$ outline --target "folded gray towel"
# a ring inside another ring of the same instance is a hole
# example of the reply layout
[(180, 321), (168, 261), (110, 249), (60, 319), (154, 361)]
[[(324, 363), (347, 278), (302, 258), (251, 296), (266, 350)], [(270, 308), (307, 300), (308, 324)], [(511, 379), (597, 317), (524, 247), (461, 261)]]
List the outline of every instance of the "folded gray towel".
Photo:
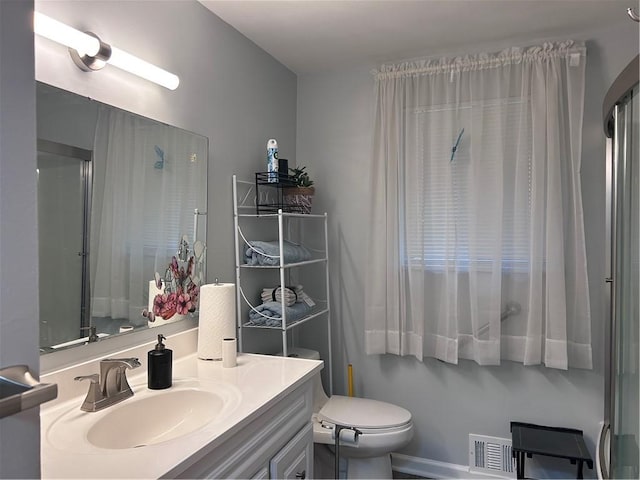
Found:
[[(280, 258), (279, 243), (276, 241), (267, 242), (263, 241), (249, 241), (245, 253), (245, 263), (250, 265), (276, 266), (280, 265)], [(311, 259), (311, 254), (309, 250), (302, 246), (284, 240), (283, 245), (284, 252), (283, 256), (285, 264), (294, 263), (304, 261)]]
[[(253, 325), (279, 327), (282, 325), (282, 305), (278, 302), (267, 302), (257, 306), (253, 309), (249, 310), (249, 325)], [(287, 324), (299, 319), (310, 313), (311, 309), (306, 303), (300, 302), (286, 308), (286, 312)]]

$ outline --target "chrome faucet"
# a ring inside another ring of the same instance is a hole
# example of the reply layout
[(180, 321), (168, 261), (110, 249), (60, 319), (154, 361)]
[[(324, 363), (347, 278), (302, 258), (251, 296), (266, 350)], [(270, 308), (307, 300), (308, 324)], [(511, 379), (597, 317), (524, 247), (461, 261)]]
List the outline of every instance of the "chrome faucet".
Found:
[(127, 381), (126, 374), (126, 370), (130, 368), (132, 369), (142, 366), (137, 358), (111, 358), (100, 361), (100, 374), (94, 374), (75, 377), (75, 381), (89, 380), (90, 384), (88, 393), (80, 409), (89, 412), (93, 412), (101, 410), (132, 396), (133, 392)]

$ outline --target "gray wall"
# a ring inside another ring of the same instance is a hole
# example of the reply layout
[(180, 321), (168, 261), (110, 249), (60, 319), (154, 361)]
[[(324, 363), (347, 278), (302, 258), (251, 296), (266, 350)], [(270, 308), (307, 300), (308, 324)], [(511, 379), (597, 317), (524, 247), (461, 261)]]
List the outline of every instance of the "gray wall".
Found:
[[(34, 374), (39, 372), (38, 329), (38, 253), (36, 215), (36, 159), (35, 90), (33, 64), (33, 37), (31, 29), (31, 13), (33, 6), (32, 1), (4, 0), (0, 2), (0, 367), (26, 363)], [(0, 420), (0, 478), (35, 478), (39, 476), (39, 409), (35, 408)]]
[[(316, 183), (316, 210), (330, 213), (331, 291), (334, 325), (334, 381), (337, 393), (345, 391), (346, 364), (353, 363), (356, 394), (401, 405), (412, 412), (416, 427), (414, 440), (400, 453), (456, 464), (468, 464), (468, 433), (509, 437), (509, 421), (516, 420), (584, 429), (589, 447), (593, 451), (600, 421), (603, 416), (603, 371), (605, 308), (604, 300), (605, 180), (605, 143), (600, 116), (601, 103), (608, 86), (617, 74), (638, 51), (638, 26), (623, 16), (619, 27), (572, 36), (588, 41), (586, 98), (582, 176), (593, 325), (594, 371), (572, 370), (567, 372), (506, 362), (498, 367), (481, 367), (467, 360), (454, 367), (428, 358), (422, 363), (412, 358), (389, 355), (366, 356), (364, 352), (364, 283), (367, 222), (369, 215), (369, 167), (372, 149), (373, 81), (369, 71), (377, 65), (365, 65), (328, 73), (300, 76), (298, 80), (298, 163), (307, 165)], [(513, 44), (528, 45), (536, 40), (519, 39), (501, 45), (471, 46), (469, 51), (494, 51)], [(444, 56), (465, 52), (443, 52)]]

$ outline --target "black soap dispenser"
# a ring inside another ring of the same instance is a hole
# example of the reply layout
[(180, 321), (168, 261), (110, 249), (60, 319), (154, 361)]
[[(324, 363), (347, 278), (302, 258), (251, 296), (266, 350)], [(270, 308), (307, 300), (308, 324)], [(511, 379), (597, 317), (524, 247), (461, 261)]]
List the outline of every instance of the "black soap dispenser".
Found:
[(162, 342), (167, 339), (162, 334), (158, 334), (158, 342), (154, 349), (148, 352), (148, 388), (156, 390), (168, 388), (172, 386), (172, 350), (166, 348)]

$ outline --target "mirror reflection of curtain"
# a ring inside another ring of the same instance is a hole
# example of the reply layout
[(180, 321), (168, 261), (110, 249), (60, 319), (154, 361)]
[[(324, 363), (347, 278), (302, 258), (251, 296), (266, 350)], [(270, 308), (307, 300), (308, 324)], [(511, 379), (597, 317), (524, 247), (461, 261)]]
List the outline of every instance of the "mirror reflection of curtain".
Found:
[(148, 284), (156, 271), (163, 275), (181, 237), (186, 234), (191, 243), (195, 208), (206, 210), (206, 193), (201, 192), (202, 179), (206, 177), (206, 144), (171, 127), (146, 120), (126, 112), (100, 107), (95, 138), (94, 183), (91, 224), (91, 270), (92, 316), (126, 320), (135, 325), (147, 323), (140, 313), (147, 307)]

